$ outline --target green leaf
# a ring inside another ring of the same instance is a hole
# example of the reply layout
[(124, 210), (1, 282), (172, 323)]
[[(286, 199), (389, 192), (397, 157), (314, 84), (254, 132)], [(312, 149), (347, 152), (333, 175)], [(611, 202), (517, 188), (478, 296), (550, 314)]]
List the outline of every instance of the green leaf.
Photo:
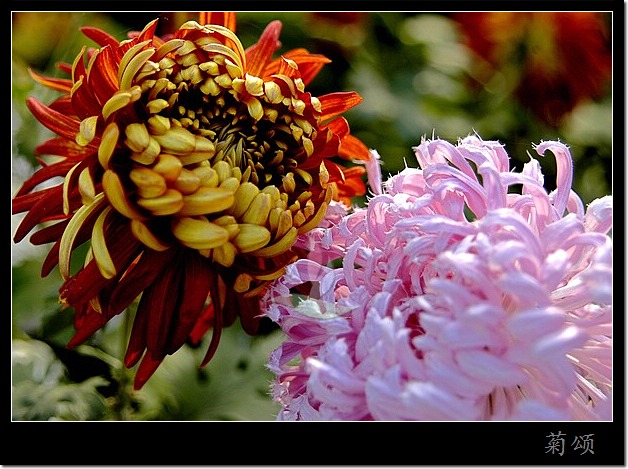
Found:
[(101, 377), (94, 377), (79, 383), (65, 383), (66, 370), (62, 363), (57, 359), (51, 347), (39, 340), (13, 340), (12, 371), (12, 416), (14, 420), (100, 420), (105, 414), (107, 410), (105, 399), (96, 388), (106, 385), (107, 381)]

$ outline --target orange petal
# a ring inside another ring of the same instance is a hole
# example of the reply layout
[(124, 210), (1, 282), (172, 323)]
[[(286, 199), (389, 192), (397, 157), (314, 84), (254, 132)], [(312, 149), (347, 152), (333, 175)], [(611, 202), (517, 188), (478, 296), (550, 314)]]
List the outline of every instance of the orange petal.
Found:
[(148, 23), (137, 37), (137, 38), (130, 42), (134, 44), (148, 40), (154, 41), (154, 45), (158, 47), (163, 44), (163, 41), (156, 37), (155, 38), (155, 33), (157, 26), (158, 22), (157, 18)]
[(219, 25), (226, 27), (235, 33), (236, 31), (236, 12), (199, 12), (199, 23), (202, 25), (212, 24)]
[[(292, 60), (298, 65), (302, 81), (306, 86), (313, 81), (315, 77), (320, 71), (324, 65), (331, 62), (331, 60), (324, 56), (319, 54), (310, 54), (307, 50), (299, 48), (301, 49), (294, 49), (281, 55), (286, 58)], [(268, 71), (264, 70), (264, 75), (269, 75), (277, 73), (278, 62), (269, 63)]]
[(35, 72), (30, 68), (27, 69), (32, 78), (39, 83), (49, 88), (66, 93), (69, 93), (73, 85), (71, 79), (63, 79), (46, 77)]
[(330, 119), (348, 110), (361, 103), (364, 99), (356, 92), (336, 92), (321, 96), (319, 98), (322, 108), (322, 121)]
[(271, 59), (276, 50), (280, 47), (279, 39), (282, 27), (282, 23), (277, 20), (268, 24), (256, 44), (246, 49), (245, 54), (246, 54), (247, 72), (252, 75), (257, 76), (262, 76), (263, 69)]
[(366, 161), (368, 161), (370, 157), (370, 154), (367, 146), (361, 141), (353, 135), (347, 135), (341, 140), (341, 144), (338, 155), (345, 159), (356, 159)]
[(329, 130), (339, 137), (340, 141), (341, 141), (348, 136), (350, 132), (349, 125), (345, 117), (341, 117), (328, 122), (323, 128)]

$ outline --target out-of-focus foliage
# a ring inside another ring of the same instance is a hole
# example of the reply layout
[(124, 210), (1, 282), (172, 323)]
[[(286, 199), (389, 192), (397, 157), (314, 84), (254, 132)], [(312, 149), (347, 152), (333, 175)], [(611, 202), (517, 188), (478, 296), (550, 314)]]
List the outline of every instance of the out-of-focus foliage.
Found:
[[(557, 139), (569, 145), (575, 164), (574, 189), (586, 203), (612, 192), (612, 106), (610, 82), (603, 85), (605, 94), (579, 102), (558, 124), (551, 125), (538, 119), (515, 94), (518, 84), (517, 63), (505, 63), (486, 81), (478, 66), (481, 58), (466, 45), (464, 34), (452, 13), (384, 13), (239, 12), (237, 32), (245, 47), (255, 41), (268, 22), (277, 19), (283, 21), (282, 50), (302, 47), (332, 59), (308, 88), (315, 96), (337, 90), (356, 90), (365, 101), (347, 114), (353, 134), (381, 155), (384, 175), (417, 164), (412, 150), (424, 134), (454, 141), (476, 131), (484, 140), (494, 139), (504, 143), (515, 167), (527, 161), (531, 144)], [(272, 326), (262, 336), (248, 337), (238, 326), (225, 329), (217, 355), (206, 368), (198, 369), (208, 344), (185, 348), (168, 357), (141, 391), (132, 391), (133, 370), (126, 370), (121, 363), (130, 325), (121, 319), (111, 321), (106, 328), (76, 350), (64, 348), (73, 332), (71, 309), (62, 311), (56, 300), (61, 280), (55, 269), (46, 279), (39, 276), (47, 248), (30, 246), (27, 239), (12, 249), (12, 324), (13, 346), (12, 404), (13, 420), (274, 420), (278, 408), (268, 397), (270, 374), (264, 367), (269, 354), (283, 339)], [(96, 45), (79, 32), (81, 26), (98, 26), (120, 39), (160, 15), (160, 34), (167, 34), (185, 20), (198, 18), (195, 13), (115, 13), (25, 12), (12, 14), (12, 155), (13, 193), (37, 165), (32, 150), (50, 134), (25, 108), (25, 98), (32, 96), (47, 104), (55, 98), (55, 92), (36, 84), (27, 73), (28, 66), (48, 76), (60, 76), (55, 62), (72, 62), (82, 45)], [(555, 176), (554, 158), (540, 160), (549, 190)], [(611, 13), (601, 15), (610, 32)], [(21, 217), (13, 216), (12, 234)], [(569, 61), (560, 63), (569, 71)]]

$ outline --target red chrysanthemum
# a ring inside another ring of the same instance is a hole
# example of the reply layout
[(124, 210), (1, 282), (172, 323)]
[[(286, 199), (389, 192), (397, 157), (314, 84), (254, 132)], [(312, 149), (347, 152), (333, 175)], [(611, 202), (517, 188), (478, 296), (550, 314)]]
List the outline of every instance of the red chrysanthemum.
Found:
[[(33, 244), (54, 243), (43, 265), (42, 275), (48, 275), (58, 263), (64, 282), (60, 289), (60, 301), (75, 308), (75, 334), (67, 346), (77, 346), (140, 298), (124, 363), (129, 367), (139, 364), (134, 387), (140, 388), (168, 354), (174, 353), (190, 339), (197, 342), (212, 327), (212, 339), (202, 366), (207, 363), (215, 352), (222, 328), (231, 325), (238, 316), (246, 333), (256, 334), (259, 318), (259, 297), (270, 281), (283, 273), (285, 266), (304, 254), (293, 246), (298, 235), (315, 227), (324, 215), (331, 199), (364, 194), (363, 169), (344, 169), (331, 158), (366, 159), (369, 151), (351, 133), (341, 114), (362, 101), (356, 92), (339, 92), (316, 97), (304, 90), (329, 59), (298, 48), (275, 58), (282, 23), (271, 21), (255, 44), (245, 50), (235, 34), (236, 16), (232, 13), (203, 13), (198, 20), (185, 23), (173, 34), (163, 38), (155, 36), (156, 20), (121, 42), (100, 29), (85, 27), (81, 31), (101, 47), (93, 50), (82, 49), (73, 63), (58, 66), (72, 78), (49, 78), (30, 72), (39, 83), (62, 93), (49, 107), (30, 97), (26, 103), (36, 119), (58, 135), (37, 147), (41, 167), (21, 188), (13, 199), (13, 213), (27, 212), (13, 239), (18, 242), (42, 223), (30, 239)], [(69, 271), (72, 252), (86, 242), (90, 247), (79, 272)], [(60, 175), (64, 183), (43, 189), (38, 185)], [(47, 154), (57, 158), (47, 163)]]

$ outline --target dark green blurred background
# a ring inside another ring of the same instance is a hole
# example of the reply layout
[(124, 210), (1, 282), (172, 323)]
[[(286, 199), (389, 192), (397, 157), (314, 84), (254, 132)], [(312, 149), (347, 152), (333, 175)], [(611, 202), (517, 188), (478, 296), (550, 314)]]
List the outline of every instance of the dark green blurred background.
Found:
[[(381, 13), (239, 12), (237, 33), (245, 47), (254, 44), (268, 22), (279, 18), (283, 23), (281, 52), (300, 46), (332, 59), (307, 89), (315, 95), (353, 90), (361, 94), (365, 101), (346, 115), (353, 133), (382, 156), (383, 177), (417, 163), (412, 149), (423, 136), (442, 138), (453, 142), (475, 131), (485, 140), (500, 140), (511, 157), (511, 166), (518, 169), (536, 153), (531, 146), (544, 140), (559, 140), (569, 145), (575, 163), (574, 189), (586, 203), (612, 192), (612, 100), (610, 75), (611, 13), (588, 13), (572, 18), (557, 15), (533, 16), (469, 17), (474, 14), (385, 12)], [(121, 315), (75, 351), (64, 348), (72, 333), (72, 310), (61, 311), (56, 299), (61, 281), (56, 270), (43, 280), (39, 274), (46, 247), (32, 247), (26, 240), (12, 248), (13, 420), (273, 420), (278, 409), (267, 394), (272, 376), (264, 367), (270, 352), (282, 341), (277, 329), (259, 337), (248, 337), (236, 326), (225, 330), (216, 356), (207, 367), (198, 370), (207, 346), (187, 347), (168, 357), (140, 392), (131, 391), (133, 370), (125, 370), (121, 362), (126, 345), (128, 313)], [(129, 31), (142, 29), (148, 21), (160, 16), (159, 34), (170, 34), (186, 19), (197, 19), (196, 13), (116, 13), (20, 12), (12, 17), (12, 195), (36, 166), (32, 150), (51, 134), (29, 114), (24, 101), (31, 95), (48, 104), (59, 94), (34, 83), (27, 72), (27, 66), (49, 76), (60, 76), (55, 62), (72, 62), (83, 45), (95, 45), (78, 31), (81, 26), (99, 26), (122, 41)], [(550, 154), (540, 159), (548, 190), (555, 188), (555, 164)], [(12, 216), (12, 234), (22, 216)]]

